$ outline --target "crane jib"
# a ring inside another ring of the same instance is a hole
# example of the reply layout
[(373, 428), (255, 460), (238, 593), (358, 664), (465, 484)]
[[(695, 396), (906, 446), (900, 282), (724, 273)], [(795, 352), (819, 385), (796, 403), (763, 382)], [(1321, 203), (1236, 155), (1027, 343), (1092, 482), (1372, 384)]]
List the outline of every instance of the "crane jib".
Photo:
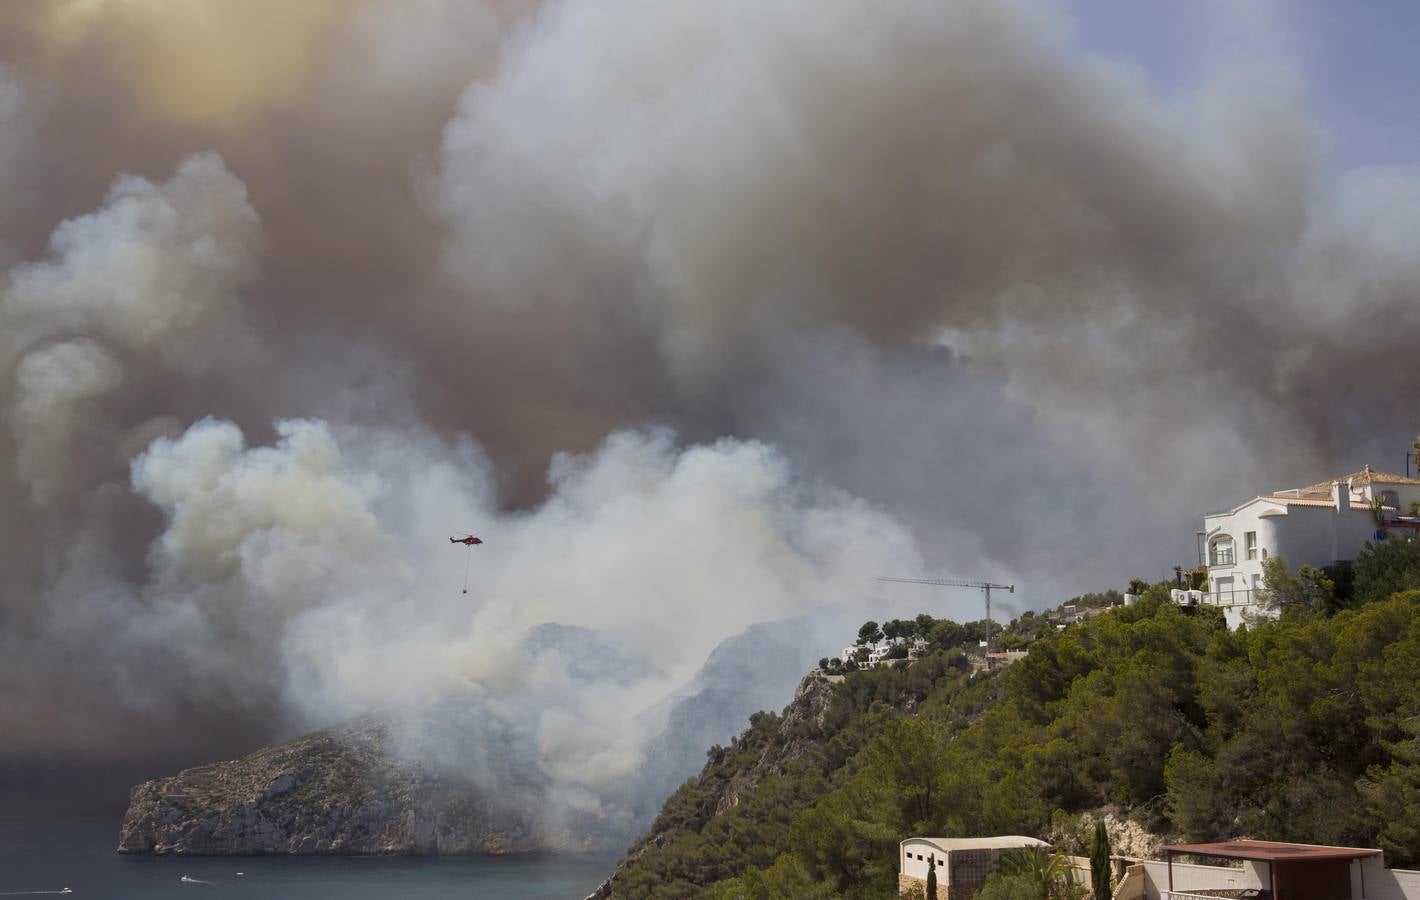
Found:
[(992, 635), (992, 625), (990, 593), (992, 589), (1003, 590), (1014, 593), (1015, 589), (1014, 585), (999, 584), (988, 582), (952, 579), (909, 578), (885, 576), (880, 576), (879, 581), (900, 583), (921, 584), (936, 586), (971, 588), (983, 591), (985, 602), (985, 614), (987, 625), (987, 639), (985, 643), (989, 654)]

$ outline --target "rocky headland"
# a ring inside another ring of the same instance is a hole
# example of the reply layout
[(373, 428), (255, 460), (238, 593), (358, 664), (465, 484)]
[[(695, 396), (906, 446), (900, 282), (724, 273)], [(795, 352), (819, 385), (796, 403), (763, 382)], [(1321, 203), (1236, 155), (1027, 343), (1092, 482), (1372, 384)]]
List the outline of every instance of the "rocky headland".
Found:
[(261, 854), (492, 854), (544, 851), (605, 851), (611, 836), (601, 833), (595, 821), (568, 824), (548, 822), (519, 798), (536, 796), (543, 786), (536, 767), (495, 762), (498, 791), (484, 790), (473, 780), (399, 753), (396, 724), (373, 716), (324, 730), (237, 759), (191, 769), (138, 785), (132, 790), (117, 849), (121, 853), (240, 855)]
[[(795, 619), (757, 625), (723, 642), (684, 687), (644, 713), (643, 726), (655, 734), (643, 747), (636, 779), (598, 792), (614, 814), (571, 811), (542, 767), (536, 730), (514, 727), (475, 697), (452, 698), (412, 712), (371, 715), (231, 760), (193, 768), (133, 787), (119, 840), (120, 853), (219, 855), (286, 854), (494, 854), (536, 852), (614, 852), (625, 848), (657, 815), (666, 796), (704, 765), (706, 748), (730, 738), (756, 710), (780, 707), (838, 621), (825, 613), (813, 621)], [(636, 663), (592, 631), (549, 623), (529, 630), (521, 650), (534, 661), (556, 660), (577, 682), (619, 684), (641, 676)]]

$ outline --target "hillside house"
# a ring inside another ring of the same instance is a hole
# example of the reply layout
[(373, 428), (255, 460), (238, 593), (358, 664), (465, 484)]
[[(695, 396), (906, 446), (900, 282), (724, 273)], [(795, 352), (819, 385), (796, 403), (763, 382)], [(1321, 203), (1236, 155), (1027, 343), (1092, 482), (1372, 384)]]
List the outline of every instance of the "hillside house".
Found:
[(1059, 629), (1096, 617), (1105, 613), (1109, 609), (1102, 607), (1093, 607), (1079, 606), (1075, 604), (1064, 604), (1057, 612), (1045, 613), (1046, 621)]
[(982, 883), (1002, 852), (1023, 847), (1049, 847), (1045, 842), (1035, 838), (1020, 836), (999, 836), (978, 838), (948, 838), (920, 837), (908, 838), (900, 843), (899, 876), (899, 895), (915, 888), (925, 891), (929, 868), (935, 863), (938, 896), (927, 900), (968, 900)]
[(1256, 497), (1232, 509), (1205, 515), (1203, 531), (1199, 532), (1200, 555), (1207, 568), (1209, 591), (1195, 599), (1222, 608), (1229, 625), (1235, 629), (1248, 618), (1270, 615), (1259, 602), (1258, 590), (1262, 587), (1263, 562), (1274, 556), (1282, 556), (1293, 571), (1305, 564), (1321, 568), (1340, 560), (1353, 560), (1367, 542), (1383, 540), (1393, 534), (1420, 532), (1420, 518), (1409, 514), (1412, 503), (1420, 503), (1420, 479), (1374, 471), (1367, 465), (1362, 471), (1302, 488), (1280, 490)]
[[(857, 660), (860, 668), (872, 668), (884, 658), (891, 647), (891, 643), (884, 641), (874, 643), (854, 645), (844, 648), (842, 658), (845, 662), (851, 659)], [(863, 658), (859, 659), (860, 652), (864, 654)]]
[(1029, 651), (1025, 649), (1014, 650), (988, 651), (985, 655), (985, 663), (988, 671), (995, 671), (1009, 666), (1025, 658)]

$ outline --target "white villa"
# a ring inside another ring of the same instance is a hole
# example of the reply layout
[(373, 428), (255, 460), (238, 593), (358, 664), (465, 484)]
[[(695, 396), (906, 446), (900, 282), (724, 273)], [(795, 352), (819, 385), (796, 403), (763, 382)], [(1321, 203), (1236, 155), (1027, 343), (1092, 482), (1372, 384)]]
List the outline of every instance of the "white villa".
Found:
[(1254, 617), (1268, 614), (1257, 602), (1257, 591), (1262, 585), (1262, 562), (1273, 556), (1282, 556), (1293, 571), (1304, 564), (1319, 567), (1354, 558), (1368, 541), (1380, 541), (1393, 533), (1420, 530), (1420, 519), (1410, 513), (1412, 503), (1420, 502), (1420, 479), (1374, 471), (1368, 465), (1361, 471), (1303, 488), (1280, 490), (1254, 498), (1230, 510), (1206, 514), (1199, 549), (1206, 559), (1209, 593), (1175, 592), (1190, 596), (1186, 602), (1204, 602), (1222, 607), (1231, 628), (1244, 623), (1244, 612)]
[(859, 663), (861, 668), (874, 668), (884, 660), (895, 646), (901, 643), (907, 643), (909, 647), (909, 654), (913, 655), (917, 651), (926, 647), (926, 642), (920, 639), (912, 641), (885, 639), (872, 644), (847, 646), (843, 648), (840, 658), (844, 661), (854, 658), (856, 652), (865, 648), (869, 651), (866, 660)]
[(927, 642), (920, 637), (910, 640), (903, 637), (896, 639), (885, 638), (877, 643), (857, 644), (843, 648), (843, 653), (837, 658), (846, 663), (858, 654), (859, 650), (868, 649), (868, 658), (857, 664), (864, 669), (872, 669), (884, 660), (897, 644), (907, 644), (907, 659), (916, 659), (917, 655), (927, 649)]

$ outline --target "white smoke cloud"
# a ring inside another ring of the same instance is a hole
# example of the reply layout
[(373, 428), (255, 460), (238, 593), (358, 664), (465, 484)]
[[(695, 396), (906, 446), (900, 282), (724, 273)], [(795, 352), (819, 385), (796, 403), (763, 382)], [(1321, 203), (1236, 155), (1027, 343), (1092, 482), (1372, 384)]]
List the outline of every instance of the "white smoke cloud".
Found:
[[(560, 457), (550, 471), (550, 499), (523, 515), (500, 512), (488, 487), (492, 475), (471, 445), (448, 445), (431, 437), (356, 429), (340, 434), (322, 421), (279, 421), (273, 447), (249, 447), (232, 423), (204, 420), (175, 439), (160, 439), (133, 463), (133, 488), (162, 511), (165, 527), (150, 553), (144, 617), (165, 619), (164, 638), (188, 649), (187, 691), (197, 700), (241, 682), (256, 695), (279, 693), (311, 726), (376, 708), (416, 709), (448, 695), (470, 694), (508, 728), (538, 741), (543, 768), (559, 789), (575, 788), (593, 811), (607, 802), (604, 790), (630, 782), (649, 726), (637, 716), (686, 681), (715, 645), (756, 622), (823, 606), (857, 604), (876, 571), (914, 571), (919, 564), (914, 540), (893, 518), (837, 491), (797, 483), (781, 456), (763, 444), (731, 440), (679, 449), (668, 432), (617, 433), (593, 454)], [(638, 667), (634, 679), (572, 677), (558, 653), (531, 656), (519, 645), (529, 628), (551, 621), (586, 627), (614, 642)], [(450, 547), (448, 535), (473, 526), (488, 542), (479, 548)], [(460, 590), (466, 553), (474, 554), (470, 593)]]
[(49, 259), (15, 266), (9, 273), (0, 300), (0, 371), (14, 371), (14, 409), (8, 420), (17, 449), (19, 475), (38, 507), (52, 506), (59, 496), (87, 490), (115, 464), (106, 444), (118, 439), (117, 429), (140, 423), (109, 422), (111, 408), (123, 404), (114, 394), (127, 383), (130, 393), (141, 392), (155, 375), (197, 381), (212, 370), (241, 359), (247, 344), (238, 292), (253, 279), (261, 240), (259, 224), (242, 185), (213, 154), (189, 157), (164, 185), (127, 175), (116, 180), (101, 210), (63, 222), (52, 235)]
[(17, 399), (10, 422), (21, 437), (16, 463), (18, 476), (28, 484), (32, 499), (39, 505), (49, 504), (64, 487), (65, 472), (54, 465), (56, 459), (72, 455), (78, 447), (94, 447), (94, 440), (106, 437), (101, 427), (94, 427), (101, 419), (99, 400), (122, 383), (123, 368), (102, 346), (92, 340), (80, 339), (42, 347), (23, 357), (16, 370)]
[(7, 324), (3, 346), (9, 356), (56, 335), (78, 333), (109, 341), (131, 352), (155, 355), (191, 376), (211, 365), (211, 355), (241, 333), (233, 318), (237, 291), (254, 277), (261, 240), (259, 222), (242, 183), (229, 172), (216, 154), (199, 154), (182, 161), (172, 179), (161, 185), (131, 175), (117, 178), (100, 211), (68, 220), (55, 229), (50, 242), (51, 258), (43, 262), (19, 265), (10, 272), (2, 310)]

